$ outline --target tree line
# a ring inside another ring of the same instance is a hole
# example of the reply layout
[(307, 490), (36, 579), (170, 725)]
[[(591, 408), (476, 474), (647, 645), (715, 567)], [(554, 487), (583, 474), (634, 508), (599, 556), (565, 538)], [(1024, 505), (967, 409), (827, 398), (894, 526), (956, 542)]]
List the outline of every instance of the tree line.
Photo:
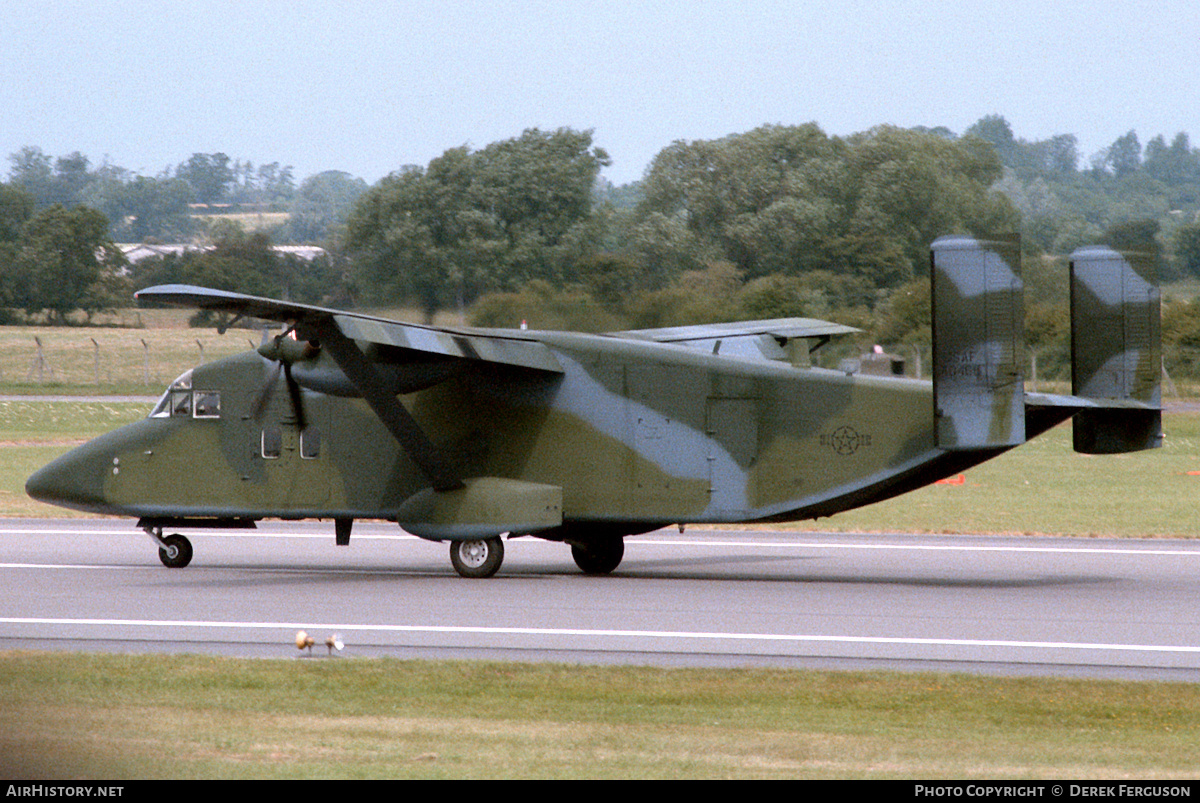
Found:
[(82, 205), (96, 209), (107, 218), (110, 237), (116, 242), (185, 242), (206, 234), (194, 213), (197, 207), (246, 209), (287, 213), (287, 222), (270, 232), (276, 242), (311, 243), (326, 239), (342, 221), (358, 195), (367, 189), (367, 182), (342, 171), (330, 170), (307, 177), (297, 186), (292, 167), (275, 162), (257, 165), (218, 153), (196, 153), (184, 162), (148, 177), (106, 162), (94, 167), (87, 156), (77, 152), (55, 158), (30, 145), (10, 155), (9, 185), (27, 192), (36, 211), (59, 204), (67, 209)]
[[(290, 167), (250, 165), (218, 154), (200, 154), (152, 179), (91, 165), (77, 153), (55, 160), (32, 148), (13, 155), (9, 181), (0, 190), (0, 304), (35, 310), (38, 283), (27, 280), (49, 246), (45, 233), (90, 208), (106, 242), (157, 226), (158, 236), (194, 234), (195, 218), (180, 211), (193, 203), (258, 203), (290, 211), (288, 228), (250, 236), (232, 227), (210, 231), (212, 251), (153, 259), (130, 268), (102, 255), (94, 294), (76, 281), (77, 305), (95, 304), (118, 275), (133, 288), (163, 281), (182, 281), (318, 303), (418, 306), (430, 318), (441, 309), (461, 309), (475, 324), (606, 329), (796, 315), (825, 318), (865, 328), (877, 343), (928, 343), (927, 245), (943, 233), (1022, 232), (1030, 344), (1046, 353), (1047, 370), (1065, 358), (1065, 253), (1096, 241), (1153, 253), (1164, 281), (1200, 277), (1200, 153), (1184, 134), (1154, 137), (1143, 147), (1132, 130), (1084, 164), (1072, 134), (1032, 142), (1017, 138), (1005, 118), (991, 114), (958, 135), (945, 129), (880, 127), (846, 137), (829, 136), (815, 124), (766, 126), (718, 139), (674, 142), (662, 149), (638, 182), (615, 188), (600, 177), (610, 158), (588, 131), (532, 129), (482, 148), (453, 147), (423, 166), (407, 165), (372, 185), (333, 170), (294, 185)], [(1170, 301), (1164, 312), (1166, 337), (1200, 344), (1200, 318), (1186, 301)], [(319, 241), (328, 248), (328, 259), (300, 265), (270, 251), (270, 242)], [(175, 200), (138, 206), (131, 199), (157, 195)], [(21, 244), (36, 234), (42, 246)]]

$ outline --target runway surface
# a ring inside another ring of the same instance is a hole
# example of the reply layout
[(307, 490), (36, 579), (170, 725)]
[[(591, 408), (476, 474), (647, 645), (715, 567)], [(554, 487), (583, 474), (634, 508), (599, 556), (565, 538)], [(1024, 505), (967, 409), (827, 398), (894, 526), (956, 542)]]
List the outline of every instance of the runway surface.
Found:
[(1050, 539), (1029, 537), (821, 534), (756, 531), (666, 530), (627, 539), (625, 561), (610, 577), (586, 577), (576, 569), (566, 546), (525, 538), (506, 541), (506, 560), (498, 575), (485, 581), (459, 578), (450, 566), (447, 547), (406, 536), (393, 525), (357, 522), (349, 547), (335, 546), (332, 522), (268, 523), (250, 532), (186, 531), (196, 549), (192, 565), (182, 570), (162, 567), (154, 544), (127, 520), (15, 521), (0, 522), (0, 649), (62, 649), (300, 657), (292, 641), (300, 628), (317, 638), (314, 658), (325, 655), (324, 638), (335, 633), (346, 643), (340, 658), (381, 656), (682, 665), (895, 669), (1200, 681), (1200, 543), (1171, 540)]

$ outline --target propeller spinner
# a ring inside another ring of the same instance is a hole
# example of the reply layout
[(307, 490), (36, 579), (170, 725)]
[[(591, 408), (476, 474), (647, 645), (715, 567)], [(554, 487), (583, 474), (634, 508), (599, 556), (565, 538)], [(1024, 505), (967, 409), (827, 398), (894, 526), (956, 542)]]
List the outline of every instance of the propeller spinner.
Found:
[(261, 420), (272, 397), (281, 372), (285, 379), (296, 425), (301, 430), (307, 428), (301, 390), (292, 373), (292, 367), (296, 362), (313, 359), (320, 353), (320, 346), (310, 341), (301, 342), (294, 338), (295, 327), (293, 326), (271, 339), (264, 329), (264, 339), (257, 351), (264, 358), (276, 364), (254, 403), (254, 419)]

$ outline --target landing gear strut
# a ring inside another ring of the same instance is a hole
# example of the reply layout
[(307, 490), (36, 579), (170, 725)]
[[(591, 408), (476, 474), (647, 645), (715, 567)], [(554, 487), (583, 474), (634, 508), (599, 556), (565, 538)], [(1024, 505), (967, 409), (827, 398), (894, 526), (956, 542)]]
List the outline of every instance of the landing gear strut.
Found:
[(460, 576), (470, 578), (486, 578), (495, 574), (503, 561), (504, 551), (503, 543), (499, 535), (485, 539), (452, 541), (450, 545), (450, 557), (455, 570)]
[(145, 527), (144, 530), (159, 547), (159, 556), (161, 563), (170, 568), (183, 568), (189, 564), (193, 555), (193, 549), (189, 539), (177, 533), (163, 536), (161, 527)]

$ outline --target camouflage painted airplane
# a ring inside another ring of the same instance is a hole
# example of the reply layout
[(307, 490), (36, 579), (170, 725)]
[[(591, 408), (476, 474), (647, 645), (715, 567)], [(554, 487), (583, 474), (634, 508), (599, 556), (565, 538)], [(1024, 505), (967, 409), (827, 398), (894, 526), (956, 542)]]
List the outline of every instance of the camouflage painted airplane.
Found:
[[(1024, 391), (1023, 291), (1017, 241), (940, 238), (931, 248), (934, 353), (932, 382), (816, 368), (809, 355), (831, 338), (855, 330), (825, 321), (792, 319), (596, 334), (428, 327), (228, 292), (173, 285), (141, 290), (139, 299), (282, 323), (287, 330), (256, 350), (196, 367), (174, 381), (147, 418), (82, 445), (31, 476), (26, 491), (36, 499), (84, 511), (137, 517), (168, 567), (186, 566), (193, 550), (184, 535), (162, 535), (167, 527), (253, 527), (258, 519), (333, 519), (337, 544), (348, 544), (354, 519), (383, 519), (426, 539), (449, 542), (453, 566), (462, 576), (488, 577), (501, 566), (504, 536), (530, 535), (569, 544), (578, 567), (588, 573), (611, 573), (623, 559), (623, 538), (674, 524), (790, 521), (827, 516), (909, 492), (988, 460), (1073, 417), (1076, 451), (1114, 454), (1161, 445), (1159, 313), (1158, 291), (1142, 260), (1097, 246), (1071, 255), (1072, 396)], [(288, 393), (273, 392), (282, 374)]]

